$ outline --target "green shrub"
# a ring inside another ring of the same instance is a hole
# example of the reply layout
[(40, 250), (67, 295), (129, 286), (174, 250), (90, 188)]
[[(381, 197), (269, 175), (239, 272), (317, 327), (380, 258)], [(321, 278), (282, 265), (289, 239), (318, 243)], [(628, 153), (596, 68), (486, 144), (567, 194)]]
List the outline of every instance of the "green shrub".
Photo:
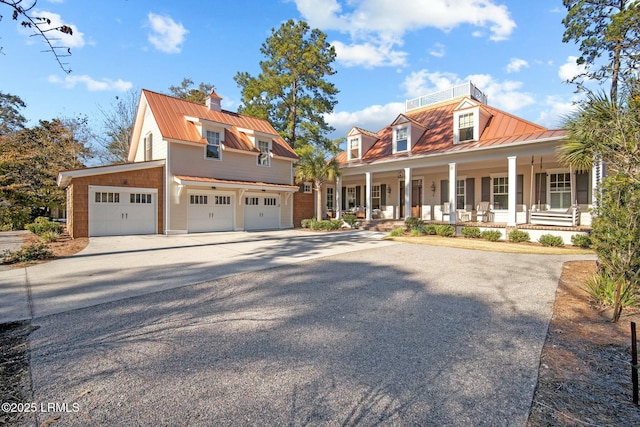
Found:
[(331, 225), (331, 230), (338, 230), (342, 228), (343, 226), (343, 220), (333, 219), (331, 220), (330, 221)]
[(424, 231), (424, 229), (412, 229), (410, 232), (411, 235), (414, 236), (421, 236), (425, 234)]
[(437, 229), (435, 224), (426, 224), (423, 226), (423, 230), (424, 234), (431, 235), (436, 235), (437, 233)]
[(423, 220), (419, 218), (415, 217), (409, 217), (405, 219), (405, 225), (408, 230), (420, 230), (423, 228), (424, 224)]
[(343, 221), (348, 224), (351, 228), (355, 228), (357, 226), (358, 220), (356, 216), (357, 215), (350, 214), (346, 214), (342, 216)]
[(546, 234), (541, 236), (538, 240), (538, 242), (542, 244), (543, 246), (562, 247), (564, 246), (564, 242), (562, 238), (562, 237), (549, 234)]
[(4, 263), (8, 264), (38, 260), (48, 259), (53, 257), (53, 254), (47, 245), (41, 242), (37, 242), (23, 247), (16, 251), (4, 251), (2, 255)]
[(530, 241), (530, 236), (528, 232), (516, 229), (516, 230), (511, 231), (508, 235), (508, 240), (511, 242), (515, 243), (526, 242)]
[(391, 230), (389, 234), (392, 237), (398, 237), (403, 235), (405, 230), (402, 228), (396, 228), (392, 230)]
[[(609, 307), (615, 307), (616, 295), (617, 281), (604, 272), (596, 274), (587, 280), (585, 289), (589, 294), (593, 298), (600, 304)], [(627, 307), (631, 307), (640, 305), (638, 298), (638, 291), (637, 286), (631, 283), (623, 283), (621, 287), (620, 298), (620, 305), (622, 308)]]
[(501, 232), (497, 230), (483, 230), (481, 234), (481, 238), (494, 242), (500, 240), (502, 236)]
[(54, 232), (60, 234), (63, 232), (63, 227), (60, 223), (51, 221), (46, 217), (37, 217), (34, 222), (25, 226), (25, 228), (36, 235), (41, 236), (47, 232)]
[(571, 236), (571, 241), (574, 246), (577, 246), (581, 248), (590, 248), (592, 244), (591, 237), (587, 235), (583, 235), (577, 234)]
[(45, 231), (41, 236), (42, 239), (47, 243), (55, 242), (60, 236), (60, 234), (54, 231)]
[(461, 232), (462, 235), (466, 238), (480, 238), (481, 236), (481, 231), (479, 227), (462, 227)]
[(312, 219), (302, 219), (301, 222), (301, 227), (305, 229), (307, 229), (311, 227), (311, 225)]
[(439, 224), (435, 225), (435, 231), (437, 235), (445, 237), (450, 237), (454, 235), (455, 234), (455, 230), (453, 226), (449, 225), (446, 225)]

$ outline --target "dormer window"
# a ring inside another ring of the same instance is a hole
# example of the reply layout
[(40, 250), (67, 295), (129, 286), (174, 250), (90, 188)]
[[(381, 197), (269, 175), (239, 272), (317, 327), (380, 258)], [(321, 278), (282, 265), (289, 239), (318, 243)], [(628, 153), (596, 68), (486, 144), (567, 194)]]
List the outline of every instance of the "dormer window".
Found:
[(408, 149), (408, 131), (407, 127), (396, 128), (394, 134), (394, 152), (406, 152)]
[(221, 133), (207, 130), (206, 133), (207, 145), (205, 154), (207, 159), (221, 159), (220, 146), (220, 134)]
[(260, 153), (258, 156), (258, 165), (263, 166), (269, 166), (270, 164), (270, 146), (269, 142), (265, 141), (258, 141), (258, 147), (260, 151)]
[(458, 122), (459, 142), (462, 142), (474, 140), (474, 117), (473, 113), (465, 113), (458, 116)]
[(361, 158), (360, 153), (360, 138), (350, 138), (348, 144), (349, 144), (348, 151), (348, 160), (353, 160)]

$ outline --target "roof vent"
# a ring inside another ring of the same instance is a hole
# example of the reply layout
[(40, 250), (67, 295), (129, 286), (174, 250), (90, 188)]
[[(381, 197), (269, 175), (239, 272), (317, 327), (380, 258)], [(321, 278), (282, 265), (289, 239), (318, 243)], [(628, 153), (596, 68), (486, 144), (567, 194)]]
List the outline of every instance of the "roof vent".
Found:
[(206, 105), (210, 110), (217, 111), (221, 111), (221, 102), (222, 98), (218, 95), (216, 93), (213, 89), (206, 100)]

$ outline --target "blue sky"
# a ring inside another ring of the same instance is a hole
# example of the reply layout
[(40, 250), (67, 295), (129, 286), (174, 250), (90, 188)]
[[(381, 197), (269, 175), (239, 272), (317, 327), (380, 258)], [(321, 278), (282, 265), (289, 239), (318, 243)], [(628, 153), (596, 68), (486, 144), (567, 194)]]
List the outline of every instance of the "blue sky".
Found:
[(330, 78), (340, 91), (334, 112), (327, 120), (337, 129), (333, 137), (342, 137), (353, 125), (377, 132), (404, 111), (405, 100), (470, 80), (488, 95), (488, 104), (550, 128), (558, 128), (575, 101), (574, 86), (563, 82), (577, 73), (576, 61), (577, 45), (562, 43), (564, 8), (561, 0), (249, 0), (228, 1), (38, 0), (35, 13), (73, 27), (74, 36), (58, 35), (60, 44), (71, 47), (73, 56), (65, 58), (73, 72), (68, 75), (61, 71), (51, 54), (41, 52), (43, 45), (10, 18), (11, 10), (0, 4), (0, 14), (5, 16), (0, 23), (0, 91), (20, 96), (27, 104), (24, 114), (33, 126), (40, 119), (86, 115), (96, 130), (101, 122), (99, 107), (106, 108), (126, 91), (145, 89), (161, 92), (189, 77), (197, 84), (203, 82), (214, 84), (225, 109), (236, 111), (240, 101), (240, 91), (233, 78), (239, 70), (258, 75), (261, 45), (276, 27), (288, 19), (304, 20), (325, 32), (337, 51), (336, 74)]

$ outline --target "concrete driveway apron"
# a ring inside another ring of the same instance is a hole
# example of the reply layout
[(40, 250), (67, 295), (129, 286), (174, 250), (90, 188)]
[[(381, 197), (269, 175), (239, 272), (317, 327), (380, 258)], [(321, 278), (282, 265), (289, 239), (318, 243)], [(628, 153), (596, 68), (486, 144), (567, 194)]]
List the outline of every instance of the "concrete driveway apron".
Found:
[(382, 233), (354, 231), (321, 234), (296, 230), (281, 231), (212, 233), (165, 236), (120, 236), (92, 238), (87, 248), (74, 256), (25, 268), (0, 271), (0, 323), (44, 316), (154, 292), (184, 286), (240, 273), (261, 270), (339, 253), (394, 244), (395, 243), (381, 240)]

